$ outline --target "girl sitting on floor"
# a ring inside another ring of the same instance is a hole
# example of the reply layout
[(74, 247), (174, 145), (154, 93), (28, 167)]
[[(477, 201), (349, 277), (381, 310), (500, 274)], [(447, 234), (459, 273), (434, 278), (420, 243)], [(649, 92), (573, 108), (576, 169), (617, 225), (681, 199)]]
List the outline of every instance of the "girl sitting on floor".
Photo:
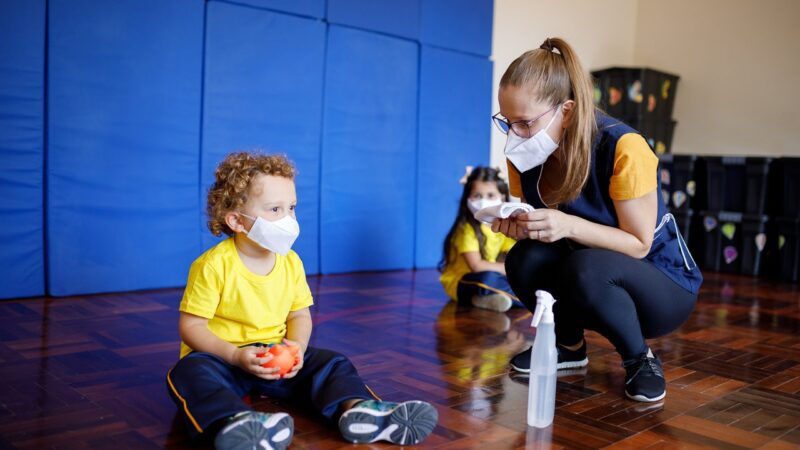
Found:
[(470, 304), (476, 307), (505, 313), (515, 302), (521, 304), (513, 294), (506, 278), (504, 263), (505, 255), (517, 241), (502, 234), (493, 232), (490, 226), (475, 219), (474, 213), (483, 208), (496, 205), (509, 200), (509, 192), (507, 184), (501, 177), (499, 170), (487, 167), (476, 167), (467, 177), (459, 204), (458, 214), (446, 237), (443, 247), (443, 257), (439, 265), (441, 273), (440, 280), (449, 297), (461, 303)]

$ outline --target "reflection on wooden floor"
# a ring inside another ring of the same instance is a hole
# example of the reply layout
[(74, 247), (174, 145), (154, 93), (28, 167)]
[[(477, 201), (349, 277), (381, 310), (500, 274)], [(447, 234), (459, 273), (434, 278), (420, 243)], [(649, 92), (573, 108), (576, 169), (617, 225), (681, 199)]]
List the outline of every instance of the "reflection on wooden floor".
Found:
[[(436, 404), (441, 420), (434, 434), (420, 448), (488, 448), (494, 450), (517, 448), (641, 448), (652, 447), (800, 448), (800, 291), (795, 287), (739, 277), (708, 274), (696, 311), (679, 332), (651, 343), (664, 363), (669, 388), (665, 401), (646, 405), (622, 398), (624, 371), (607, 341), (595, 334), (588, 334), (590, 365), (582, 371), (562, 374), (558, 382), (557, 409), (554, 427), (544, 430), (527, 429), (525, 422), (527, 379), (509, 373), (508, 358), (528, 345), (530, 314), (518, 309), (505, 314), (458, 308), (446, 301), (434, 271), (402, 272), (314, 277), (309, 281), (316, 296), (314, 345), (339, 350), (349, 355), (371, 387), (385, 400), (424, 399)], [(178, 355), (177, 312), (181, 289), (54, 299), (32, 299), (0, 303), (0, 448), (63, 449), (191, 448), (164, 387), (164, 375)], [(288, 410), (295, 417), (296, 433), (293, 448), (354, 448), (340, 439), (337, 432), (300, 408), (258, 398), (254, 406), (265, 411)], [(386, 448), (378, 444), (361, 448)]]

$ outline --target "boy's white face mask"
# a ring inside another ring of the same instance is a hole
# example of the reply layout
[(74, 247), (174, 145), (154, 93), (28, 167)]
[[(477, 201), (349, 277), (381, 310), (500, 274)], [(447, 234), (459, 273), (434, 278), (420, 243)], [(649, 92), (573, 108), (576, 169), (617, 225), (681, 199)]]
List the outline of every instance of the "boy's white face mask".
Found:
[(247, 233), (247, 237), (262, 247), (266, 249), (282, 255), (287, 255), (298, 236), (300, 231), (298, 222), (291, 215), (287, 215), (276, 221), (268, 221), (260, 217), (252, 217), (243, 213), (239, 213), (255, 222)]
[(547, 159), (558, 147), (558, 143), (554, 142), (547, 131), (552, 124), (561, 109), (559, 105), (546, 127), (539, 131), (531, 137), (526, 139), (519, 136), (509, 129), (507, 141), (504, 152), (507, 157), (521, 173), (525, 172), (531, 169), (543, 164)]

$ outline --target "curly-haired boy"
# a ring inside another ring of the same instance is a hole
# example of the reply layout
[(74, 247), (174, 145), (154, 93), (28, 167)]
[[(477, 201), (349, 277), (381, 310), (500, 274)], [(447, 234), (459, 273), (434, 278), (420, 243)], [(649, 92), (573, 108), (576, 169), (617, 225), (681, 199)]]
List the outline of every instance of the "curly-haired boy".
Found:
[[(269, 414), (255, 411), (242, 399), (246, 394), (253, 393), (312, 406), (327, 419), (337, 423), (344, 439), (356, 443), (383, 440), (402, 445), (420, 443), (434, 428), (438, 419), (437, 411), (429, 403), (418, 401), (395, 403), (379, 401), (368, 388), (346, 356), (332, 351), (308, 346), (313, 324), (309, 310), (313, 302), (301, 260), (291, 248), (300, 231), (295, 215), (296, 199), (293, 165), (283, 156), (240, 152), (228, 155), (216, 169), (214, 184), (208, 194), (208, 227), (214, 235), (226, 234), (230, 237), (203, 253), (192, 265), (180, 309), (181, 360), (167, 373), (168, 390), (193, 437), (213, 437), (217, 449), (260, 448), (283, 449), (290, 444), (293, 434), (293, 419), (286, 413)], [(262, 367), (272, 359), (264, 345), (295, 345), (298, 349), (294, 365), (287, 374), (280, 375), (277, 368)]]

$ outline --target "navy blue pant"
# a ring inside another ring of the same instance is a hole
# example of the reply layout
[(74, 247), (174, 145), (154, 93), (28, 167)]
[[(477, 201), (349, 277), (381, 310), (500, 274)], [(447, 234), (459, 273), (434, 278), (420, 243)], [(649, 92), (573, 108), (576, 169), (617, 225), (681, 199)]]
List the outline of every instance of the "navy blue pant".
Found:
[(498, 272), (490, 271), (466, 273), (458, 283), (457, 292), (457, 298), (459, 303), (470, 304), (473, 296), (484, 296), (494, 294), (504, 294), (510, 296), (514, 301), (515, 305), (520, 306), (524, 305), (518, 300), (511, 287), (506, 276)]
[(520, 299), (532, 313), (536, 307), (535, 291), (539, 289), (550, 291), (557, 300), (554, 309), (557, 340), (562, 345), (573, 345), (581, 342), (585, 329), (596, 330), (610, 341), (624, 360), (637, 358), (647, 351), (646, 339), (662, 336), (675, 330), (689, 318), (698, 297), (674, 282), (649, 262), (604, 249), (575, 249), (566, 239), (550, 244), (532, 240), (522, 240), (517, 243), (507, 255), (505, 264), (509, 282)]
[(304, 356), (304, 366), (292, 379), (264, 380), (227, 363), (216, 355), (200, 352), (193, 352), (181, 359), (167, 374), (167, 389), (185, 421), (191, 437), (196, 438), (207, 430), (215, 432), (222, 420), (232, 416), (239, 412), (252, 409), (242, 398), (251, 393), (278, 399), (289, 400), (301, 405), (309, 405), (332, 422), (340, 412), (339, 407), (342, 402), (353, 399), (374, 399), (374, 395), (368, 389), (347, 356), (328, 350), (309, 347)]

